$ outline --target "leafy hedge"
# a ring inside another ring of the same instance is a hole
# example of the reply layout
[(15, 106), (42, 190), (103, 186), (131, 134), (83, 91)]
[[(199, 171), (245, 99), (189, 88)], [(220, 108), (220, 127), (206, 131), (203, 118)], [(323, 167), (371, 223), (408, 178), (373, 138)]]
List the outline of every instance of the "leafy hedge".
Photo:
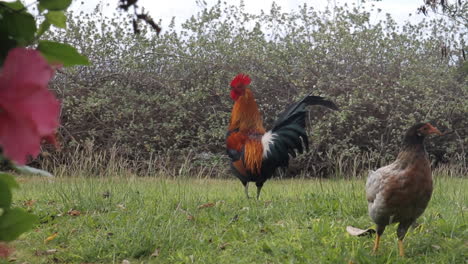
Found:
[[(339, 113), (316, 107), (311, 107), (309, 118), (309, 134), (313, 143), (311, 151), (296, 160), (296, 166), (325, 175), (337, 172), (337, 166), (360, 162), (359, 169), (379, 165), (395, 157), (404, 131), (415, 122), (430, 121), (443, 131), (456, 131), (445, 136), (429, 140), (428, 150), (437, 163), (466, 163), (468, 144), (468, 64), (463, 59), (460, 49), (466, 49), (466, 30), (460, 30), (456, 25), (437, 20), (399, 26), (387, 15), (386, 20), (370, 23), (370, 13), (359, 8), (347, 6), (321, 12), (305, 5), (295, 13), (284, 13), (274, 4), (270, 12), (257, 15), (247, 14), (241, 6), (231, 6), (219, 3), (204, 10), (184, 23), (180, 32), (173, 24), (158, 37), (149, 31), (135, 37), (125, 20), (105, 18), (98, 13), (69, 19), (67, 31), (55, 31), (50, 38), (70, 43), (76, 47), (94, 63), (91, 67), (67, 69), (58, 74), (52, 86), (63, 99), (62, 128), (61, 133), (64, 147), (61, 153), (55, 156), (58, 162), (73, 154), (75, 150), (87, 146), (100, 151), (117, 147), (121, 156), (133, 160), (145, 160), (157, 156), (175, 157), (173, 165), (178, 167), (190, 150), (193, 154), (193, 162), (204, 163), (214, 160), (224, 168), (228, 162), (218, 162), (224, 153), (224, 138), (232, 104), (229, 95), (229, 80), (239, 72), (247, 73), (253, 78), (252, 86), (268, 128), (284, 106), (310, 92), (332, 99), (340, 108)], [(446, 56), (441, 56), (441, 45), (454, 48)], [(367, 157), (366, 162), (356, 161), (356, 157)]]

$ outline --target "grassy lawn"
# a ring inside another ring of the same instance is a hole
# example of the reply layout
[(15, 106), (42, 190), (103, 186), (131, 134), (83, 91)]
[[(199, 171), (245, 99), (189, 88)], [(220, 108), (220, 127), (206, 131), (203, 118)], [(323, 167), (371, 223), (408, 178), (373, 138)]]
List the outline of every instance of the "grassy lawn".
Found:
[[(40, 217), (40, 223), (34, 230), (23, 235), (12, 244), (16, 249), (13, 263), (116, 263), (121, 263), (125, 259), (133, 263), (348, 263), (433, 263), (468, 263), (468, 179), (439, 177), (435, 175), (435, 191), (427, 210), (418, 221), (420, 225), (415, 229), (410, 230), (405, 241), (407, 258), (398, 257), (395, 226), (388, 227), (383, 237), (380, 253), (371, 255), (373, 237), (353, 237), (347, 234), (345, 229), (347, 225), (365, 228), (374, 226), (367, 214), (367, 206), (364, 196), (364, 180), (274, 180), (266, 182), (260, 201), (245, 199), (242, 184), (236, 180), (165, 180), (150, 178), (123, 178), (95, 179), (81, 178), (48, 180), (43, 178), (20, 177), (21, 189), (15, 192), (15, 204), (30, 210)], [(251, 192), (254, 196), (255, 186), (251, 185)]]

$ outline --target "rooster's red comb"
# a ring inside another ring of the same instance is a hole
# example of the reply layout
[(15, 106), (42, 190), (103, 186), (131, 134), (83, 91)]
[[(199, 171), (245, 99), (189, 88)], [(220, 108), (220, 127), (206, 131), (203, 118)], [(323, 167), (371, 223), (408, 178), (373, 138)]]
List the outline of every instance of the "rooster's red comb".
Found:
[(251, 79), (248, 75), (244, 74), (240, 73), (242, 74), (239, 74), (232, 80), (230, 85), (233, 87), (246, 86), (250, 84), (251, 80)]

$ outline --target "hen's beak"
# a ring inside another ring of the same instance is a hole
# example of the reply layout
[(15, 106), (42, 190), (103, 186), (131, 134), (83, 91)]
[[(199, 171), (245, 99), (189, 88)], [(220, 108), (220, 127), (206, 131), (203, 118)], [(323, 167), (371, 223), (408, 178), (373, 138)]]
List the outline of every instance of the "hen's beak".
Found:
[(431, 125), (429, 125), (428, 135), (429, 134), (436, 134), (440, 136), (444, 134), (442, 133), (435, 127)]

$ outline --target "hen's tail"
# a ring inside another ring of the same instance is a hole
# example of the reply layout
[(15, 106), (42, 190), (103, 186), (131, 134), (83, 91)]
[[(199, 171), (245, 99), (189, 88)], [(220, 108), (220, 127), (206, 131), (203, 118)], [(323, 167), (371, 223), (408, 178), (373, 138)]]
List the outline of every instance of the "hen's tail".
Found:
[(296, 157), (296, 152), (303, 153), (304, 147), (308, 151), (308, 140), (305, 128), (306, 106), (311, 105), (321, 105), (335, 110), (339, 109), (334, 103), (319, 96), (309, 95), (299, 101), (290, 105), (282, 112), (271, 130), (266, 133), (262, 138), (262, 143), (264, 150), (263, 156), (265, 160), (272, 161), (268, 163), (283, 167), (287, 166), (289, 161), (289, 156)]

